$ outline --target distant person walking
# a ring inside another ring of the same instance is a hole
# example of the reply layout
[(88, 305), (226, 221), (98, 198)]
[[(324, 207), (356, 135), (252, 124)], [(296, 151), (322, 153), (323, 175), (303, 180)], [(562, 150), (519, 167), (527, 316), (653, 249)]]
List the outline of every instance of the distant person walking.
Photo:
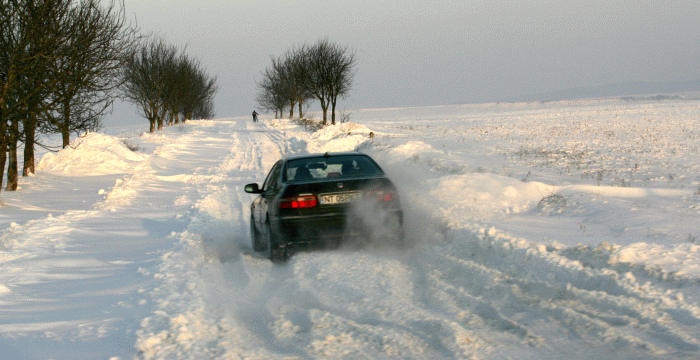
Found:
[(252, 114), (253, 120), (253, 122), (258, 122), (258, 113), (254, 110)]

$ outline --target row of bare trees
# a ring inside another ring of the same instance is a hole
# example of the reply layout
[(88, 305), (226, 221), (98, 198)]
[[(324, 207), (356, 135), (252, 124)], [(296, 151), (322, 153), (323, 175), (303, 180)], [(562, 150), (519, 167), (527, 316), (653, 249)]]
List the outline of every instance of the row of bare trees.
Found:
[(179, 123), (181, 118), (185, 120), (192, 119), (208, 119), (214, 116), (213, 98), (218, 88), (215, 77), (210, 77), (197, 61), (189, 57), (175, 46), (168, 44), (163, 39), (148, 39), (133, 53), (127, 58), (121, 74), (123, 81), (122, 90), (126, 99), (139, 107), (142, 116), (149, 120), (151, 133), (162, 129), (165, 123), (171, 125)]
[[(114, 1), (88, 0), (0, 0), (0, 71), (3, 75), (0, 90), (0, 169), (8, 164), (8, 190), (17, 190), (18, 145), (24, 144), (24, 176), (34, 172), (34, 146), (43, 144), (37, 143), (37, 133), (60, 133), (63, 139), (63, 147), (67, 146), (71, 132), (91, 131), (99, 127), (101, 118), (113, 101), (119, 83), (118, 70), (122, 64), (123, 54), (129, 52), (137, 36), (136, 29), (126, 24), (123, 7), (118, 6)], [(0, 172), (0, 184), (4, 175)]]
[(279, 57), (271, 57), (272, 64), (262, 72), (263, 78), (258, 84), (260, 91), (257, 97), (257, 101), (260, 106), (281, 116), (285, 109), (289, 108), (289, 117), (294, 118), (294, 108), (298, 105), (299, 117), (303, 118), (303, 106), (312, 100), (318, 100), (323, 112), (323, 125), (327, 125), (327, 111), (331, 107), (331, 123), (335, 124), (335, 114), (338, 98), (348, 96), (355, 72), (355, 53), (347, 48), (334, 43), (327, 39), (322, 39), (311, 45), (306, 44), (296, 47)]
[(15, 191), (18, 184), (18, 151), (23, 147), (23, 177), (35, 172), (34, 146), (51, 147), (38, 141), (40, 134), (61, 134), (63, 148), (69, 145), (71, 134), (98, 130), (104, 117), (116, 98), (123, 97), (136, 104), (151, 124), (151, 132), (157, 122), (162, 129), (162, 121), (167, 115), (169, 123), (178, 122), (181, 115), (184, 119), (213, 117), (212, 99), (217, 89), (215, 79), (209, 77), (199, 64), (162, 40), (140, 35), (138, 29), (127, 22), (123, 0), (0, 0), (0, 185), (3, 181), (5, 165), (7, 168), (7, 190)]

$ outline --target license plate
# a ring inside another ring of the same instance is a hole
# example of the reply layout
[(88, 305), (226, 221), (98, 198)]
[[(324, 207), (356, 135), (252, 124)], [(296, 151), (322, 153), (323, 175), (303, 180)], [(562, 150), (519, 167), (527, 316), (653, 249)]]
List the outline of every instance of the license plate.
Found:
[(360, 198), (362, 193), (360, 192), (346, 192), (344, 193), (320, 194), (319, 196), (320, 200), (319, 201), (321, 205), (326, 205), (343, 204), (351, 202), (356, 199)]

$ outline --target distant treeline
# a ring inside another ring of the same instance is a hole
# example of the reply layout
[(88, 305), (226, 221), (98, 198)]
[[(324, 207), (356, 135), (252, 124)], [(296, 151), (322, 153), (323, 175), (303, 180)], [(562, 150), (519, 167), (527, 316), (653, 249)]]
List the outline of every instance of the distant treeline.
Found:
[(545, 100), (556, 101), (596, 98), (624, 97), (643, 96), (657, 96), (654, 94), (678, 94), (700, 92), (700, 81), (666, 82), (653, 82), (637, 81), (594, 86), (570, 88), (561, 90), (515, 97), (507, 100), (507, 102), (528, 102)]
[[(0, 4), (0, 105), (0, 169), (7, 165), (7, 190), (16, 190), (18, 182), (18, 147), (24, 144), (24, 160), (23, 177), (35, 172), (34, 149), (35, 145), (51, 148), (38, 142), (38, 134), (61, 134), (63, 148), (70, 144), (70, 135), (99, 130), (102, 120), (116, 98), (123, 97), (139, 107), (143, 116), (151, 123), (150, 131), (155, 131), (155, 124), (162, 128), (163, 119), (167, 118), (169, 123), (177, 122), (181, 116), (185, 119), (210, 117), (213, 113), (212, 99), (216, 89), (216, 81), (208, 76), (198, 63), (160, 39), (152, 39), (127, 22), (123, 0), (2, 0)], [(0, 171), (0, 185), (5, 173)]]
[(311, 45), (304, 44), (293, 48), (280, 57), (271, 57), (272, 64), (263, 72), (263, 78), (258, 84), (260, 91), (257, 98), (257, 102), (262, 108), (273, 111), (281, 117), (285, 109), (289, 109), (289, 117), (293, 119), (295, 105), (299, 110), (299, 117), (303, 119), (303, 105), (312, 100), (319, 100), (323, 113), (323, 125), (327, 125), (327, 109), (331, 107), (331, 123), (335, 124), (335, 112), (338, 98), (347, 96), (351, 88), (354, 75), (355, 54), (346, 47), (342, 47), (326, 39), (322, 39)]
[(659, 95), (639, 96), (627, 96), (619, 98), (624, 101), (634, 102), (635, 101), (654, 101), (677, 100), (700, 100), (700, 97), (690, 97), (683, 95), (657, 94)]

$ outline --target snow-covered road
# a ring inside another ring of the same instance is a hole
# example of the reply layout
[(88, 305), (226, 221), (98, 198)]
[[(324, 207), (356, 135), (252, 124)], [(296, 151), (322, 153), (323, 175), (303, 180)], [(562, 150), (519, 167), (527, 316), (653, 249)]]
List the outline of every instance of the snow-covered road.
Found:
[[(596, 179), (568, 178), (541, 165), (522, 165), (513, 159), (509, 141), (482, 138), (500, 130), (488, 123), (469, 120), (486, 110), (456, 108), (437, 123), (414, 108), (392, 118), (386, 110), (358, 114), (364, 125), (346, 123), (311, 134), (290, 123), (265, 119), (256, 125), (243, 118), (200, 121), (139, 136), (92, 134), (76, 149), (44, 157), (38, 175), (24, 180), (22, 192), (3, 194), (2, 220), (7, 228), (0, 236), (0, 349), (21, 358), (356, 358), (547, 358), (570, 359), (609, 358), (700, 358), (699, 246), (678, 236), (699, 237), (696, 190), (688, 187), (658, 186), (619, 187)], [(287, 264), (275, 265), (251, 250), (248, 229), (250, 196), (241, 190), (246, 183), (263, 181), (268, 169), (284, 154), (358, 149), (373, 156), (398, 184), (406, 214), (407, 236), (413, 247), (401, 251), (384, 247), (298, 253)], [(510, 109), (497, 120), (535, 113), (544, 109)], [(638, 207), (647, 224), (641, 226), (626, 206)], [(683, 168), (690, 185), (700, 179), (692, 167)], [(595, 105), (585, 104), (568, 112), (596, 111)], [(643, 226), (658, 236), (645, 238), (636, 234)], [(90, 189), (78, 199), (67, 195), (77, 188)], [(122, 144), (125, 139), (140, 149), (133, 153)], [(665, 233), (659, 224), (678, 225)], [(63, 202), (70, 203), (71, 211), (59, 210)], [(659, 170), (646, 161), (644, 171)], [(655, 263), (664, 257), (677, 263)]]

